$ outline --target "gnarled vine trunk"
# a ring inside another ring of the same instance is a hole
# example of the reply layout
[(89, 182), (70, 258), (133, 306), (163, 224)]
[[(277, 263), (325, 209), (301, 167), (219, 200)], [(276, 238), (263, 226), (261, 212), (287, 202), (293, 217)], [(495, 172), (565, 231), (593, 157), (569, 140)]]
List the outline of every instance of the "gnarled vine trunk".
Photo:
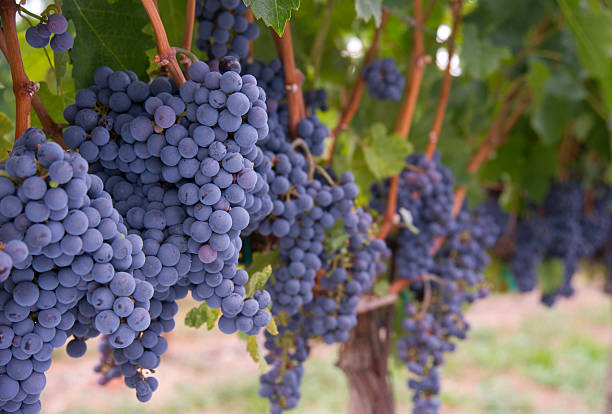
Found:
[(382, 314), (380, 310), (363, 313), (358, 316), (358, 323), (351, 333), (350, 339), (345, 343), (341, 345), (337, 366), (342, 369), (347, 377), (350, 394), (350, 399), (348, 413), (353, 414), (394, 414), (394, 397), (387, 366), (388, 354), (388, 334), (382, 323)]

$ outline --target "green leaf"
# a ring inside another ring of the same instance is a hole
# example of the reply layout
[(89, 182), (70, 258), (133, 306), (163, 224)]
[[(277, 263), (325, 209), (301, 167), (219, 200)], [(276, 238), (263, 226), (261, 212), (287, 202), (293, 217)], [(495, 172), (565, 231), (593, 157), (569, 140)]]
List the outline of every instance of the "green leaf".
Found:
[(252, 297), (255, 292), (256, 291), (263, 288), (268, 280), (272, 274), (272, 267), (269, 263), (261, 270), (257, 272), (253, 273), (249, 275), (249, 279), (245, 285), (245, 297)]
[(374, 18), (377, 26), (379, 26), (382, 18), (383, 0), (355, 0), (355, 7), (358, 17), (362, 18), (366, 23), (372, 17)]
[(247, 351), (251, 357), (254, 362), (259, 364), (260, 373), (264, 373), (267, 369), (267, 364), (261, 352), (258, 340), (256, 336), (249, 336), (247, 340)]
[(372, 173), (377, 179), (381, 179), (392, 176), (400, 172), (405, 165), (405, 159), (413, 150), (412, 145), (398, 134), (388, 134), (386, 128), (383, 124), (376, 123), (367, 132), (362, 148), (366, 163)]
[[(186, 8), (187, 0), (158, 0), (157, 2), (159, 13), (162, 18), (168, 39), (171, 46), (180, 46), (182, 42), (186, 16)], [(197, 21), (194, 25), (194, 30), (197, 30)]]
[(265, 24), (273, 28), (278, 35), (282, 37), (286, 22), (291, 18), (291, 10), (295, 10), (297, 11), (300, 6), (300, 0), (244, 0), (244, 3), (252, 8), (255, 17), (263, 20)]
[(531, 114), (531, 123), (534, 129), (540, 136), (543, 142), (548, 145), (554, 144), (560, 140), (563, 132), (566, 121), (570, 114), (571, 109), (568, 102), (552, 96), (548, 95), (543, 99), (540, 106)]
[(206, 303), (202, 303), (200, 306), (192, 308), (187, 314), (185, 318), (185, 325), (198, 329), (204, 324), (206, 324), (208, 330), (213, 329), (218, 318), (220, 314), (219, 309), (213, 309), (207, 306)]
[[(74, 91), (72, 87), (69, 87), (70, 90), (63, 90), (63, 95), (56, 95), (51, 92), (49, 86), (46, 82), (41, 82), (38, 94), (41, 100), (44, 104), (51, 118), (58, 122), (64, 122), (63, 111), (66, 106), (74, 102)], [(40, 126), (40, 123), (35, 115), (35, 112), (32, 112), (32, 117), (33, 121), (33, 126)]]
[(146, 79), (146, 71), (149, 65), (149, 61), (146, 54), (147, 50), (155, 47), (152, 36), (144, 33), (143, 29), (148, 23), (148, 17), (140, 1), (136, 0), (124, 0), (112, 2), (105, 0), (64, 0), (62, 9), (65, 16), (73, 21), (76, 28), (76, 35), (74, 47), (69, 51), (73, 64), (73, 76), (77, 88), (84, 88), (91, 84), (93, 72), (100, 66), (106, 65), (116, 70), (132, 70), (142, 79)]
[(548, 79), (545, 84), (545, 89), (548, 94), (559, 98), (571, 101), (579, 101), (587, 97), (587, 92), (578, 79), (573, 76), (568, 71), (562, 70), (558, 70), (554, 72), (553, 76)]
[(463, 41), (461, 55), (462, 65), (469, 75), (477, 79), (482, 79), (496, 71), (499, 67), (502, 60), (510, 57), (510, 52), (508, 48), (493, 45), (489, 39), (479, 35), (477, 27), (473, 24), (467, 24), (463, 30)]
[(67, 51), (62, 53), (54, 53), (54, 58), (55, 80), (55, 86), (62, 85), (63, 78), (66, 76), (69, 58), (69, 52)]
[(270, 265), (274, 267), (279, 263), (280, 259), (280, 254), (279, 249), (274, 249), (264, 253), (258, 252), (254, 252), (251, 264), (246, 270), (249, 275), (254, 274), (263, 270), (266, 266)]
[(595, 120), (592, 114), (586, 112), (574, 118), (573, 128), (572, 129), (575, 136), (577, 140), (582, 141), (586, 140), (595, 123)]
[(344, 230), (344, 223), (342, 219), (336, 221), (333, 227), (325, 230), (325, 238), (323, 243), (325, 252), (332, 254), (337, 251), (350, 239), (350, 235)]
[(562, 283), (564, 279), (565, 269), (563, 262), (559, 259), (552, 259), (539, 263), (537, 270), (537, 274), (538, 284), (543, 294), (547, 294), (552, 292), (558, 288)]
[(3, 158), (7, 156), (13, 145), (14, 139), (13, 135), (14, 125), (10, 118), (4, 113), (0, 111), (0, 158)]
[(12, 132), (14, 127), (13, 123), (8, 116), (4, 113), (0, 112), (0, 136), (3, 136)]
[(532, 93), (534, 106), (539, 106), (544, 97), (546, 88), (546, 82), (550, 77), (550, 72), (547, 66), (541, 61), (537, 59), (532, 59), (529, 64), (529, 69), (527, 75), (527, 83)]
[(336, 138), (336, 142), (333, 157), (333, 169), (337, 174), (341, 174), (352, 169), (352, 164), (357, 142), (356, 136), (350, 131), (346, 131), (339, 134)]
[(352, 162), (350, 171), (355, 175), (355, 182), (359, 188), (359, 193), (357, 197), (357, 203), (360, 205), (367, 205), (370, 199), (371, 193), (371, 185), (378, 180), (375, 177), (368, 166), (364, 156), (363, 147), (357, 147)]
[(591, 9), (578, 0), (558, 0), (559, 6), (577, 44), (578, 55), (585, 70), (600, 82), (605, 102), (608, 108), (612, 108), (612, 52), (612, 10), (601, 8)]

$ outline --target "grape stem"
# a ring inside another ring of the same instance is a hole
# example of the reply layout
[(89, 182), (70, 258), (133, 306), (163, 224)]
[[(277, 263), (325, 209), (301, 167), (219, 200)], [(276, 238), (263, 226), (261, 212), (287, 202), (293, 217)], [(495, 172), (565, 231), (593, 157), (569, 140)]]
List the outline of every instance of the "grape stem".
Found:
[(25, 8), (21, 6), (20, 5), (18, 9), (20, 16), (22, 12), (23, 13), (29, 16), (37, 19), (40, 21), (44, 20), (43, 19), (43, 17), (31, 12)]
[(0, 15), (3, 31), (3, 39), (5, 56), (9, 65), (12, 79), (13, 89), (16, 100), (16, 120), (15, 139), (19, 138), (26, 129), (30, 127), (30, 109), (32, 96), (38, 88), (38, 84), (29, 80), (25, 72), (20, 50), (17, 34), (16, 23), (16, 14), (20, 7), (12, 0), (0, 0)]
[(160, 66), (167, 66), (170, 74), (179, 88), (185, 82), (185, 78), (177, 61), (175, 50), (170, 46), (165, 29), (154, 0), (142, 0), (142, 3), (149, 17), (155, 35), (158, 52), (158, 58)]
[(337, 125), (331, 133), (330, 140), (330, 144), (328, 164), (332, 164), (333, 156), (335, 150), (336, 136), (340, 133), (347, 127), (358, 110), (365, 88), (365, 80), (362, 75), (364, 67), (368, 66), (375, 57), (382, 34), (390, 16), (390, 12), (385, 8), (383, 12), (380, 25), (376, 30), (372, 41), (361, 66), (359, 67), (357, 77), (351, 88), (348, 100), (344, 106)]
[[(195, 18), (196, 0), (187, 0), (186, 7), (186, 11), (185, 24), (182, 43), (181, 46), (181, 50), (176, 50), (181, 52), (180, 59), (182, 64), (187, 68), (194, 61), (193, 56), (186, 53), (182, 50), (190, 51), (191, 51)], [(190, 57), (191, 59), (187, 58)]]
[(336, 183), (328, 173), (325, 169), (325, 168), (320, 165), (316, 164), (315, 163), (315, 167), (316, 171), (320, 173), (328, 182), (332, 187), (336, 185)]
[[(254, 48), (254, 44), (253, 40), (249, 40), (249, 49), (247, 57), (247, 62), (251, 62), (253, 58)], [(254, 15), (252, 10), (251, 7), (249, 7), (246, 14), (247, 21), (250, 23), (254, 23)]]
[[(411, 68), (408, 74), (400, 109), (396, 123), (395, 130), (403, 139), (407, 139), (409, 134), (419, 93), (425, 67), (431, 59), (424, 52), (423, 32), (422, 25), (424, 22), (422, 12), (422, 0), (414, 0), (414, 18), (419, 23), (414, 26), (413, 49), (411, 59)], [(391, 178), (390, 189), (384, 218), (378, 238), (385, 240), (393, 227), (393, 220), (396, 213), (397, 196), (399, 184), (399, 173)]]
[(187, 49), (180, 47), (173, 47), (176, 53), (181, 54), (181, 63), (185, 64), (185, 62), (191, 63), (199, 60), (199, 58), (192, 52), (188, 49)]
[(448, 60), (443, 77), (438, 103), (432, 128), (429, 134), (429, 139), (426, 151), (426, 156), (428, 160), (432, 159), (434, 155), (442, 126), (450, 94), (452, 76), (451, 75), (451, 67), (452, 59), (455, 53), (456, 45), (456, 36), (460, 26), (461, 20), (461, 14), (462, 0), (454, 0), (450, 5), (453, 17), (453, 21), (451, 34), (448, 40)]
[(283, 64), (286, 91), (289, 109), (289, 127), (291, 138), (297, 138), (297, 125), (305, 115), (305, 110), (301, 86), (301, 80), (295, 65), (294, 53), (293, 48), (290, 24), (288, 20), (282, 36), (279, 36), (273, 29), (272, 32), (279, 57)]
[(299, 147), (303, 149), (306, 154), (306, 160), (309, 166), (308, 173), (308, 179), (311, 180), (314, 178), (315, 164), (314, 159), (310, 150), (306, 142), (301, 138), (295, 138), (291, 144), (294, 149)]
[[(43, 127), (44, 132), (63, 147), (66, 148), (63, 141), (62, 130), (62, 126), (54, 122), (40, 98), (35, 91), (31, 98), (31, 104), (39, 119)], [(8, 62), (8, 50), (4, 34), (0, 29), (0, 50), (7, 60)]]

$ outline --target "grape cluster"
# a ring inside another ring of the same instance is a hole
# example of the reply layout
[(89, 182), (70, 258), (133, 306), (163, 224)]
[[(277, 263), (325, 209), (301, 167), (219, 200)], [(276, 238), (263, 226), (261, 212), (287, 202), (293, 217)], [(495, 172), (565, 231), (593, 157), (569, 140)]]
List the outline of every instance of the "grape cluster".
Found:
[(562, 182), (552, 182), (544, 201), (540, 206), (533, 205), (520, 216), (514, 236), (515, 249), (509, 263), (519, 290), (525, 292), (533, 290), (537, 284), (537, 272), (539, 264), (551, 260), (560, 260), (564, 267), (563, 281), (557, 286), (543, 292), (542, 301), (546, 306), (552, 306), (560, 296), (571, 296), (574, 291), (571, 283), (580, 259), (595, 255), (606, 245), (611, 231), (612, 217), (608, 210), (611, 192), (609, 187), (600, 183), (589, 189), (589, 202), (587, 206), (586, 197), (579, 180), (574, 179)]
[(357, 323), (356, 309), (360, 296), (371, 289), (376, 276), (385, 272), (386, 266), (383, 260), (389, 257), (390, 252), (387, 248), (385, 242), (376, 238), (370, 233), (372, 228), (372, 216), (361, 209), (357, 209), (344, 216), (343, 223), (343, 233), (349, 236), (345, 248), (327, 255), (324, 262), (329, 263), (325, 268), (326, 272), (320, 280), (321, 291), (314, 301), (305, 305), (303, 309), (305, 330), (310, 337), (321, 337), (326, 344), (346, 342), (349, 338), (349, 332)]
[(259, 35), (259, 29), (257, 25), (248, 21), (246, 14), (248, 9), (242, 0), (200, 0), (196, 5), (196, 18), (199, 22), (197, 29), (198, 37), (196, 41), (197, 48), (207, 53), (209, 60), (217, 59), (227, 56), (235, 56), (240, 59), (246, 58), (249, 52), (249, 41), (256, 39)]
[(454, 340), (465, 339), (469, 325), (463, 316), (463, 310), (466, 305), (487, 295), (488, 291), (484, 284), (483, 272), (489, 262), (486, 250), (494, 244), (500, 232), (493, 218), (477, 210), (471, 212), (464, 208), (451, 224), (440, 249), (433, 257), (434, 265), (430, 272), (431, 276), (422, 282), (411, 286), (413, 294), (421, 303), (421, 310), (412, 303), (406, 305), (406, 317), (403, 322), (404, 335), (398, 342), (398, 354), (405, 363), (407, 368), (416, 378), (411, 378), (407, 385), (413, 390), (414, 414), (437, 413), (440, 404), (436, 397), (440, 390), (438, 367), (444, 362), (444, 353), (454, 350), (456, 346)]
[(46, 19), (38, 24), (27, 29), (25, 37), (28, 44), (35, 48), (44, 48), (49, 44), (52, 50), (57, 53), (64, 52), (72, 48), (74, 41), (73, 36), (67, 31), (68, 27), (68, 23), (66, 19), (62, 14), (56, 13), (49, 15)]
[[(302, 306), (312, 301), (313, 297), (313, 290), (317, 272), (321, 269), (326, 270), (324, 245), (325, 239), (325, 231), (330, 229), (341, 219), (350, 213), (358, 190), (350, 173), (344, 173), (340, 185), (331, 187), (316, 180), (309, 182), (304, 189), (297, 189), (302, 194), (296, 203), (298, 213), (292, 223), (282, 219), (276, 220), (273, 225), (273, 229), (275, 236), (280, 238), (280, 259), (282, 265), (274, 269), (274, 282), (270, 283), (268, 287), (272, 296), (273, 304), (272, 311), (276, 314), (283, 312), (292, 315), (298, 312)], [(356, 228), (356, 223), (350, 223), (348, 228)], [(361, 293), (357, 286), (357, 294)]]
[[(397, 208), (403, 224), (398, 233), (396, 260), (397, 264), (397, 275), (401, 278), (416, 280), (422, 275), (428, 272), (433, 266), (433, 259), (429, 251), (433, 247), (435, 238), (447, 235), (452, 222), (451, 212), (453, 201), (453, 186), (454, 180), (450, 171), (441, 165), (437, 157), (430, 161), (422, 154), (413, 154), (407, 158), (407, 163), (415, 168), (403, 170), (400, 175)], [(382, 184), (374, 184), (372, 188), (373, 199), (370, 206), (380, 212), (385, 212), (389, 188), (389, 179)]]
[[(385, 242), (373, 240), (369, 232), (372, 225), (371, 215), (354, 208), (354, 199), (358, 191), (351, 173), (345, 173), (337, 185), (330, 185), (318, 174), (311, 178), (313, 171), (302, 147), (310, 145), (303, 139), (289, 142), (288, 114), (286, 104), (267, 100), (269, 135), (258, 142), (265, 161), (255, 165), (255, 170), (266, 180), (259, 193), (264, 203), (272, 206), (272, 211), (252, 221), (246, 233), (277, 239), (280, 247), (281, 266), (274, 269), (273, 276), (266, 286), (272, 297), (272, 313), (287, 315), (288, 324), (279, 324), (279, 336), (266, 333), (266, 348), (269, 352), (266, 358), (272, 369), (261, 377), (260, 395), (271, 400), (273, 414), (296, 406), (300, 397), (299, 388), (304, 371), (303, 362), (308, 358), (310, 339), (323, 338), (327, 343), (342, 342), (348, 339), (348, 332), (356, 323), (356, 309), (359, 295), (370, 289), (374, 276), (385, 269), (381, 259), (386, 253)], [(309, 123), (312, 128), (312, 120), (302, 119), (302, 128)], [(333, 240), (339, 241), (329, 232), (340, 236), (340, 244), (335, 246)], [(314, 288), (319, 273), (321, 286)]]
[(362, 75), (368, 87), (368, 90), (371, 96), (379, 100), (400, 101), (405, 85), (405, 79), (396, 67), (396, 61), (392, 58), (378, 59), (374, 58), (363, 70)]
[(259, 395), (270, 400), (270, 414), (280, 414), (285, 410), (296, 408), (301, 397), (300, 387), (304, 372), (304, 363), (310, 354), (310, 345), (301, 328), (302, 324), (302, 317), (299, 313), (289, 318), (288, 324), (278, 326), (279, 332), (276, 336), (266, 333), (265, 347), (268, 351), (266, 358), (267, 363), (271, 365), (270, 370), (260, 376), (260, 384)]
[(143, 265), (142, 241), (137, 235), (129, 235), (120, 215), (113, 207), (110, 195), (104, 191), (101, 179), (88, 173), (88, 163), (75, 152), (64, 151), (57, 143), (47, 142), (42, 130), (30, 128), (15, 143), (13, 151), (3, 167), (9, 177), (0, 179), (0, 239), (4, 246), (3, 259), (10, 257), (12, 264), (2, 276), (0, 327), (1, 370), (0, 401), (3, 411), (40, 412), (39, 395), (45, 384), (45, 373), (50, 366), (53, 349), (61, 346), (71, 337), (67, 345), (68, 355), (81, 357), (86, 351), (85, 340), (103, 333), (114, 350), (128, 347), (150, 324), (149, 308), (153, 290), (149, 283), (134, 277), (134, 271)]
[(257, 60), (250, 63), (246, 63), (243, 68), (244, 74), (250, 74), (258, 80), (258, 84), (265, 90), (267, 99), (269, 105), (271, 99), (275, 104), (286, 96), (285, 81), (282, 63), (279, 59), (273, 59), (267, 64)]
[[(303, 364), (308, 357), (310, 348), (309, 341), (321, 337), (326, 344), (345, 342), (349, 337), (349, 331), (357, 324), (356, 309), (360, 295), (370, 289), (377, 274), (384, 272), (385, 268), (383, 260), (389, 253), (383, 241), (371, 238), (372, 217), (362, 210), (357, 209), (346, 214), (339, 234), (345, 232), (349, 235), (348, 239), (341, 238), (340, 248), (335, 244), (339, 241), (332, 235), (328, 235), (321, 241), (327, 247), (325, 252), (320, 252), (318, 260), (322, 260), (320, 289), (314, 290), (314, 300), (304, 304), (300, 310), (289, 316), (287, 325), (279, 325), (279, 334), (274, 336), (266, 332), (265, 348), (269, 351), (265, 360), (271, 365), (271, 369), (260, 377), (260, 396), (270, 399), (271, 413), (275, 414), (297, 407), (301, 394), (299, 389), (304, 372)], [(295, 247), (290, 248), (288, 260), (297, 259), (306, 239), (299, 237)], [(278, 296), (289, 294), (287, 287), (295, 284), (296, 278), (291, 278), (283, 282), (271, 282), (272, 287), (286, 287)], [(344, 184), (350, 183), (352, 177), (344, 175)], [(289, 271), (300, 262), (293, 260), (289, 266)], [(311, 211), (304, 215), (307, 219), (318, 206), (314, 206)], [(273, 311), (279, 312), (279, 307), (273, 306)], [(305, 253), (303, 263), (309, 261)], [(346, 199), (339, 202), (347, 206)], [(330, 188), (343, 188), (337, 185)], [(299, 284), (304, 287), (304, 280)], [(287, 312), (284, 307), (280, 312)], [(271, 292), (279, 292), (271, 288)], [(340, 224), (341, 219), (335, 219)]]
[(241, 234), (257, 218), (265, 218), (273, 210), (266, 179), (257, 170), (269, 169), (269, 161), (256, 144), (268, 136), (268, 122), (264, 92), (252, 75), (239, 75), (240, 66), (235, 59), (222, 59), (218, 64), (225, 72), (212, 71), (204, 62), (194, 62), (189, 69), (190, 80), (179, 87), (165, 77), (157, 78), (149, 84), (142, 82), (131, 72), (99, 68), (94, 74), (95, 85), (77, 92), (74, 104), (67, 107), (64, 113), (71, 125), (64, 130), (65, 144), (79, 151), (92, 165), (92, 171), (103, 179), (130, 233), (142, 237), (143, 264), (136, 275), (150, 283), (154, 290), (150, 308), (151, 326), (129, 349), (103, 354), (99, 368), (103, 383), (114, 377), (123, 376), (127, 385), (136, 389), (139, 401), (149, 400), (153, 388), (143, 374), (155, 368), (168, 346), (162, 334), (173, 329), (178, 300), (190, 293), (194, 299), (206, 302), (209, 307), (222, 309), (218, 327), (225, 333), (240, 331), (253, 336), (270, 323), (271, 315), (266, 309), (271, 303), (266, 291), (258, 291), (253, 298), (244, 298), (248, 274), (237, 266), (242, 245)]

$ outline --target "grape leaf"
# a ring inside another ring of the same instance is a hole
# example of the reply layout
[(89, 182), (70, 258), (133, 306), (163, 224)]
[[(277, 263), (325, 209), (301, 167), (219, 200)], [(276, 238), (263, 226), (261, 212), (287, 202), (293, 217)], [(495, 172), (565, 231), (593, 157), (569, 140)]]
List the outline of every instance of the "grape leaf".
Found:
[[(63, 89), (63, 95), (57, 95), (51, 92), (49, 86), (46, 82), (40, 82), (40, 87), (38, 93), (40, 98), (52, 119), (53, 119), (57, 122), (64, 122), (63, 110), (68, 105), (74, 102), (74, 89), (69, 87)], [(40, 122), (36, 116), (35, 112), (32, 112), (32, 124), (36, 127), (41, 127)]]
[(377, 122), (368, 131), (364, 139), (362, 150), (368, 167), (376, 179), (381, 179), (392, 176), (400, 172), (404, 168), (406, 158), (413, 150), (412, 145), (398, 134), (388, 134), (385, 125)]
[(67, 72), (69, 57), (69, 51), (59, 53), (54, 53), (54, 58), (55, 80), (55, 85), (61, 85)]
[(251, 265), (246, 269), (249, 275), (254, 274), (261, 271), (268, 265), (274, 266), (278, 263), (280, 254), (279, 249), (274, 249), (264, 253), (258, 252), (253, 253), (253, 257)]
[(146, 51), (155, 47), (152, 36), (144, 33), (142, 29), (148, 22), (148, 17), (140, 1), (134, 0), (123, 0), (110, 3), (106, 0), (64, 0), (62, 9), (65, 16), (73, 21), (76, 28), (76, 35), (74, 47), (69, 51), (73, 64), (73, 76), (77, 88), (84, 88), (91, 84), (94, 70), (99, 66), (106, 65), (116, 70), (132, 70), (142, 79), (146, 79), (146, 71), (149, 65)]
[(527, 83), (532, 94), (534, 106), (540, 106), (545, 94), (546, 82), (550, 77), (550, 72), (547, 66), (540, 59), (534, 59), (529, 62), (529, 68), (527, 74)]
[(14, 125), (10, 118), (4, 113), (0, 111), (0, 158), (6, 157), (8, 153), (12, 148), (13, 144), (13, 133)]
[(355, 177), (355, 182), (359, 188), (359, 193), (356, 200), (358, 205), (367, 205), (371, 197), (371, 184), (377, 181), (376, 177), (373, 174), (367, 164), (364, 154), (363, 147), (357, 147), (352, 160), (351, 170)]
[(377, 26), (379, 26), (382, 18), (383, 0), (355, 0), (355, 7), (358, 17), (362, 18), (366, 23), (372, 17), (374, 18)]
[(8, 116), (4, 113), (0, 113), (0, 136), (3, 136), (13, 131), (14, 126), (13, 123)]
[(252, 8), (253, 13), (256, 18), (263, 20), (265, 24), (273, 28), (280, 37), (283, 34), (286, 22), (291, 18), (291, 10), (295, 10), (297, 11), (300, 5), (300, 0), (244, 0), (244, 3)]
[(339, 219), (341, 220), (337, 220), (333, 227), (326, 230), (325, 229), (324, 249), (326, 252), (331, 254), (337, 251), (350, 239), (350, 235), (344, 230), (344, 223), (343, 219)]
[(213, 309), (207, 306), (206, 303), (202, 303), (200, 306), (192, 308), (187, 314), (185, 318), (185, 325), (198, 329), (204, 324), (206, 324), (209, 331), (214, 328), (216, 320), (218, 319), (220, 313), (219, 309)]
[(559, 6), (577, 44), (578, 55), (586, 71), (599, 81), (602, 87), (602, 94), (608, 108), (612, 108), (612, 58), (612, 23), (612, 12), (607, 9), (598, 8), (594, 10), (585, 6), (577, 0), (558, 0)]
[[(159, 13), (162, 18), (168, 39), (171, 46), (179, 46), (182, 42), (185, 24), (186, 14), (186, 8), (187, 0), (159, 0), (157, 1)], [(194, 27), (194, 29), (197, 25), (197, 21)]]
[(495, 46), (489, 39), (486, 39), (479, 35), (477, 27), (472, 24), (467, 24), (463, 30), (463, 44), (461, 56), (462, 64), (468, 74), (477, 79), (483, 79), (498, 69), (502, 60), (511, 57), (510, 52), (508, 48)]
[(568, 102), (552, 96), (546, 95), (542, 101), (540, 106), (531, 114), (531, 122), (534, 129), (540, 136), (545, 144), (554, 144), (560, 140), (564, 129), (566, 118), (569, 117), (571, 109)]
[(352, 161), (356, 148), (357, 140), (351, 130), (340, 133), (336, 138), (336, 141), (334, 149), (333, 160), (333, 169), (336, 174), (340, 175), (344, 172), (352, 170)]
[(256, 291), (263, 288), (265, 284), (270, 277), (272, 273), (272, 267), (269, 263), (261, 270), (257, 272), (253, 273), (249, 275), (249, 279), (245, 285), (245, 297), (252, 297), (255, 292)]
[(259, 364), (260, 373), (264, 373), (267, 369), (267, 363), (261, 352), (258, 340), (256, 336), (249, 336), (247, 340), (247, 351), (251, 357), (254, 362)]

